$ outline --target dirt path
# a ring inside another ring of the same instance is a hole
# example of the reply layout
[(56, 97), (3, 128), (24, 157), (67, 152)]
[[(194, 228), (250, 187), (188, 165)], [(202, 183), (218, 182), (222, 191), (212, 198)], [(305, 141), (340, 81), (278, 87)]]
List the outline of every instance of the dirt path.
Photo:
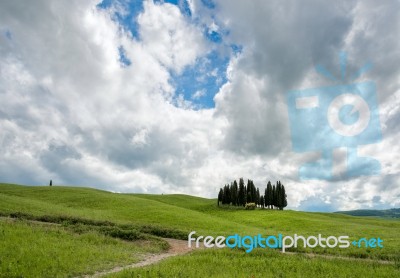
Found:
[(166, 253), (146, 255), (142, 260), (142, 261), (128, 265), (116, 267), (110, 270), (99, 272), (94, 273), (96, 274), (83, 276), (83, 277), (88, 278), (94, 278), (101, 277), (105, 275), (114, 273), (122, 271), (126, 269), (141, 267), (149, 265), (154, 264), (166, 258), (175, 256), (185, 254), (195, 249), (196, 248), (188, 248), (188, 242), (184, 240), (180, 240), (174, 239), (162, 238), (170, 244), (170, 249)]

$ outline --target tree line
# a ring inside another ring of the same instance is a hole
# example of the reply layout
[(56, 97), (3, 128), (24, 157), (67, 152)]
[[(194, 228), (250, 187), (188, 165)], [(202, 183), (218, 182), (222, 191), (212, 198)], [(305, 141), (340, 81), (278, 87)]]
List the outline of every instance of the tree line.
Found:
[(264, 191), (264, 195), (260, 195), (260, 191), (259, 188), (256, 188), (252, 180), (248, 179), (246, 186), (243, 179), (244, 178), (239, 178), (239, 185), (235, 179), (231, 184), (227, 184), (222, 188), (220, 188), (218, 195), (218, 207), (221, 203), (222, 205), (245, 206), (249, 203), (253, 203), (257, 206), (263, 208), (271, 209), (276, 208), (282, 210), (287, 206), (287, 197), (284, 185), (279, 181), (276, 182), (276, 185), (272, 185), (269, 180)]

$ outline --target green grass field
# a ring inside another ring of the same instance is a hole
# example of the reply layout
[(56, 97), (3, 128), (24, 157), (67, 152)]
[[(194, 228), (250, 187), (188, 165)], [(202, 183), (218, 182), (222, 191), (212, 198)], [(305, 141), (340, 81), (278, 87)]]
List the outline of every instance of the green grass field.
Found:
[(0, 275), (4, 277), (60, 277), (73, 276), (83, 273), (93, 273), (99, 270), (108, 269), (118, 264), (125, 264), (137, 261), (141, 258), (141, 254), (159, 252), (162, 250), (162, 245), (154, 241), (136, 241), (136, 243), (119, 240), (111, 237), (102, 235), (92, 231), (80, 234), (72, 233), (66, 228), (50, 224), (41, 224), (24, 221), (5, 219), (1, 219), (0, 224)]
[[(145, 254), (162, 252), (167, 246), (159, 237), (185, 239), (190, 231), (196, 231), (197, 235), (225, 236), (236, 233), (243, 235), (276, 235), (280, 233), (287, 235), (300, 234), (305, 236), (312, 235), (334, 236), (349, 235), (351, 240), (363, 237), (381, 237), (384, 241), (384, 248), (360, 248), (352, 246), (346, 249), (302, 248), (289, 250), (300, 254), (282, 254), (276, 250), (257, 249), (248, 254), (241, 250), (224, 249), (218, 250), (197, 250), (189, 254), (167, 259), (158, 264), (122, 272), (111, 276), (122, 277), (260, 277), (272, 276), (283, 277), (301, 276), (334, 277), (400, 277), (400, 221), (356, 217), (339, 214), (268, 210), (249, 211), (227, 207), (218, 208), (215, 200), (183, 195), (118, 194), (87, 188), (52, 186), (40, 187), (0, 184), (0, 277), (60, 277), (77, 276), (136, 262)], [(315, 258), (303, 253), (312, 253), (319, 254)]]
[(270, 251), (260, 250), (247, 254), (239, 250), (233, 250), (224, 249), (220, 250), (201, 250), (185, 256), (171, 258), (153, 266), (141, 268), (125, 270), (117, 274), (106, 276), (123, 278), (136, 277), (230, 277), (324, 277), (398, 277), (399, 273), (399, 268), (388, 265), (380, 264), (368, 261), (354, 261), (338, 259), (311, 258), (304, 255), (283, 255), (271, 250)]

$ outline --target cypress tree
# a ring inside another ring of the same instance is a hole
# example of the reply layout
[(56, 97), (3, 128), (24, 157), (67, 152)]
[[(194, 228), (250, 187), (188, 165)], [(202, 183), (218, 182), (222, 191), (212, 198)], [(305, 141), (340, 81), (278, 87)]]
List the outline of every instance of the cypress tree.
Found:
[(230, 203), (230, 196), (229, 185), (225, 185), (223, 191), (223, 204), (225, 204), (225, 205)]
[(238, 205), (241, 206), (245, 206), (246, 200), (246, 189), (244, 185), (244, 181), (243, 178), (240, 178), (239, 183), (239, 190), (238, 197), (239, 201)]
[(264, 205), (267, 209), (269, 205), (268, 202), (268, 188), (269, 187), (265, 188), (264, 193)]
[(227, 202), (226, 197), (226, 186), (225, 184), (223, 188), (222, 203), (223, 205), (226, 204), (226, 200)]
[(277, 200), (276, 196), (277, 198), (276, 193), (276, 189), (275, 185), (273, 185), (272, 190), (272, 200), (271, 207), (273, 210), (273, 207), (277, 205), (276, 199)]
[(285, 191), (283, 186), (280, 181), (277, 181), (276, 192), (276, 205), (278, 209), (283, 210), (285, 199)]
[(248, 196), (247, 191), (247, 187), (245, 184), (244, 189), (244, 205), (243, 205), (244, 207), (247, 202)]
[(246, 203), (248, 203), (252, 202), (251, 189), (252, 188), (251, 185), (251, 180), (248, 179), (246, 190)]
[(260, 205), (263, 209), (264, 207), (264, 197), (262, 194), (260, 197)]
[(284, 209), (287, 205), (287, 196), (286, 194), (284, 185), (282, 185), (282, 208), (281, 208), (283, 211), (283, 207)]
[(281, 193), (281, 186), (280, 181), (277, 181), (276, 190), (276, 207), (279, 209), (281, 209), (281, 205), (282, 201), (281, 196), (282, 198)]
[(258, 187), (256, 190), (256, 198), (255, 202), (257, 206), (260, 205), (260, 192)]
[(237, 206), (238, 204), (238, 186), (236, 180), (234, 180), (233, 184), (231, 186), (231, 191), (232, 195), (231, 202), (232, 200), (232, 205)]
[(268, 208), (272, 208), (273, 202), (273, 191), (272, 186), (270, 181), (268, 181), (267, 186), (266, 190), (265, 188), (265, 193), (264, 198), (265, 206)]
[(218, 194), (218, 207), (220, 203), (221, 202), (222, 202), (223, 195), (223, 191), (221, 187), (220, 190)]
[(226, 186), (226, 203), (229, 205), (231, 202), (231, 192), (229, 184)]
[(251, 179), (251, 190), (252, 202), (256, 203), (257, 199), (257, 193), (256, 188), (253, 181)]

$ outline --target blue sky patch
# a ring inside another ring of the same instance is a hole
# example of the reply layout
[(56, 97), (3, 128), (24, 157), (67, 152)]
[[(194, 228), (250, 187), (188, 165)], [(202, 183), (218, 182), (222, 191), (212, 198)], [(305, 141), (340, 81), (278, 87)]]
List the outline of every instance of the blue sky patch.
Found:
[(122, 66), (125, 67), (130, 66), (131, 64), (131, 62), (129, 58), (127, 57), (125, 49), (124, 50), (123, 46), (121, 46), (118, 48), (119, 54), (119, 60)]
[(201, 0), (201, 1), (205, 7), (206, 6), (208, 8), (213, 9), (215, 8), (215, 4), (214, 1), (210, 0)]
[(122, 7), (123, 11), (122, 13), (119, 9), (116, 9), (113, 15), (113, 20), (119, 23), (124, 30), (129, 31), (134, 38), (139, 39), (139, 32), (138, 28), (137, 17), (143, 10), (143, 1), (141, 0), (120, 1), (116, 0), (104, 0), (96, 6), (101, 9), (109, 9), (113, 7)]
[(190, 7), (187, 0), (184, 0), (180, 3), (179, 7), (181, 11), (181, 12), (183, 15), (191, 17), (192, 15), (192, 11), (191, 13)]
[(193, 66), (186, 67), (182, 73), (178, 75), (175, 73), (171, 73), (171, 83), (176, 87), (176, 96), (183, 95), (185, 100), (191, 101), (197, 109), (207, 108), (211, 108), (215, 106), (213, 98), (223, 84), (227, 82), (226, 71), (230, 58), (227, 56), (223, 56), (215, 50), (204, 57), (200, 58)]
[(154, 3), (159, 4), (167, 3), (175, 5), (178, 7), (183, 15), (191, 17), (192, 14), (187, 0), (154, 0)]
[(211, 41), (215, 43), (221, 43), (222, 41), (222, 35), (219, 33), (215, 31), (206, 30), (205, 34), (207, 38)]
[[(225, 29), (217, 22), (212, 26), (207, 26), (202, 24), (192, 17), (191, 11), (187, 0), (157, 0), (153, 2), (158, 5), (162, 5), (166, 3), (176, 5), (184, 16), (188, 17), (188, 22), (195, 24), (202, 28), (204, 37), (211, 43), (213, 50), (206, 55), (197, 59), (196, 63), (187, 67), (179, 74), (173, 71), (170, 72), (171, 76), (170, 82), (176, 88), (175, 97), (183, 96), (184, 100), (191, 102), (196, 109), (213, 108), (215, 105), (213, 98), (223, 84), (227, 82), (226, 72), (231, 56), (241, 52), (242, 48), (237, 45), (224, 43), (224, 38), (229, 35), (229, 30)], [(140, 32), (137, 20), (138, 15), (144, 11), (143, 2), (140, 0), (104, 0), (96, 6), (100, 9), (110, 10), (113, 11), (112, 18), (115, 21), (126, 31), (130, 32), (134, 38), (140, 41)], [(118, 49), (119, 56), (118, 58), (123, 68), (131, 65), (131, 61), (122, 45)], [(214, 9), (215, 5), (213, 1), (207, 0), (202, 0), (202, 4), (210, 9)]]
[(154, 3), (162, 3), (160, 4), (165, 3), (169, 3), (175, 5), (179, 6), (177, 5), (179, 5), (179, 0), (154, 0)]
[(220, 51), (221, 49), (212, 51), (205, 56), (198, 59), (194, 65), (186, 67), (182, 73), (178, 75), (171, 71), (171, 78), (170, 82), (176, 87), (176, 97), (183, 96), (185, 100), (190, 101), (196, 109), (206, 109), (215, 107), (214, 97), (218, 92), (221, 86), (227, 82), (227, 69), (231, 57), (237, 55), (242, 52), (243, 47), (232, 43), (229, 47), (230, 51)]

